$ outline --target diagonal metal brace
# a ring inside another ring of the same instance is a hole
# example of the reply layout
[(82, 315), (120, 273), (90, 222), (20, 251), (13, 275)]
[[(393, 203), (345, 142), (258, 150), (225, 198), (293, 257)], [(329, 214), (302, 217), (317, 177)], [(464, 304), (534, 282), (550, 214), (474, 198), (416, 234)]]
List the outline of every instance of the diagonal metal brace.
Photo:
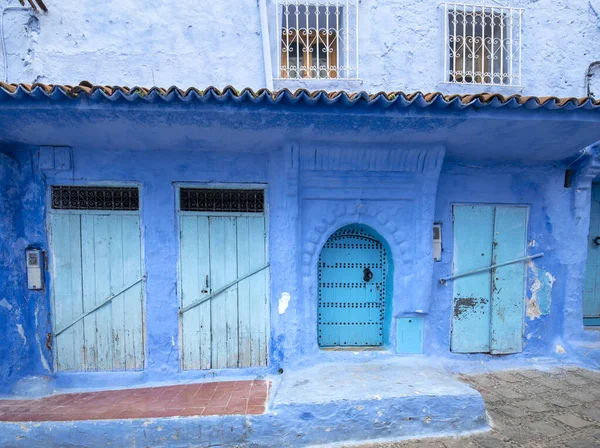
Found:
[(447, 277), (439, 279), (440, 284), (444, 284), (448, 281), (474, 274), (505, 266), (512, 264), (542, 257), (544, 253), (537, 254), (520, 258), (497, 264), (492, 265), (485, 267)]
[(96, 305), (91, 309), (83, 313), (77, 317), (67, 325), (59, 330), (54, 332), (54, 337), (55, 337), (62, 333), (84, 318), (97, 310), (112, 300), (146, 279), (146, 276), (142, 276), (142, 277), (124, 288), (108, 297), (100, 303)]
[(270, 263), (266, 263), (266, 264), (242, 276), (220, 288), (210, 294), (195, 301), (185, 307), (179, 309), (179, 314), (181, 315), (186, 312), (207, 301), (231, 287), (253, 275), (269, 267)]

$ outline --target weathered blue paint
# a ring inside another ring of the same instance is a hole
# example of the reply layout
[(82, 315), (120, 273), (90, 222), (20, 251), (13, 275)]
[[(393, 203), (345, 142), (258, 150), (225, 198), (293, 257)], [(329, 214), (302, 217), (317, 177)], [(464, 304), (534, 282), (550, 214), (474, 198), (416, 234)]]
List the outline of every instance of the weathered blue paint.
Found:
[(388, 293), (388, 266), (386, 250), (383, 245), (371, 231), (363, 226), (351, 225), (338, 230), (330, 236), (320, 252), (318, 270), (319, 283), (318, 296), (318, 342), (321, 347), (375, 346), (383, 346), (386, 310), (389, 306)]
[[(462, 353), (489, 352), (493, 354), (518, 353), (522, 348), (525, 272), (524, 262), (517, 262), (454, 279), (454, 315), (452, 331), (452, 351)], [(458, 205), (453, 207), (454, 219), (454, 275), (495, 265), (499, 265), (525, 257), (527, 229), (527, 207), (468, 205)]]
[[(490, 271), (486, 271), (455, 279), (453, 283), (454, 296), (451, 350), (457, 353), (467, 353), (488, 352), (490, 347), (491, 278)], [(492, 265), (494, 216), (495, 210), (493, 206), (466, 205), (453, 207), (454, 247), (453, 275)]]
[(590, 227), (588, 241), (588, 248), (585, 277), (583, 291), (583, 309), (584, 321), (586, 325), (597, 325), (600, 317), (600, 215), (600, 184), (593, 184), (591, 194)]
[[(144, 367), (143, 321), (143, 300), (140, 229), (138, 213), (120, 212), (53, 211), (50, 215), (51, 253), (52, 276), (54, 280), (52, 292), (56, 359), (56, 370), (89, 371), (138, 370)], [(91, 312), (110, 297), (114, 297), (104, 305)]]
[(423, 318), (418, 316), (414, 316), (410, 317), (397, 317), (397, 339), (396, 352), (402, 354), (416, 354), (423, 353)]
[[(267, 269), (258, 272), (183, 313), (181, 331), (182, 363), (185, 370), (267, 366), (267, 338), (269, 323), (267, 293)], [(190, 305), (266, 264), (266, 248), (265, 217), (261, 212), (254, 216), (224, 213), (219, 216), (189, 212), (180, 212), (180, 269), (182, 308)]]
[[(522, 349), (525, 294), (525, 262), (517, 262), (509, 265), (499, 267), (491, 270), (492, 286), (490, 329), (490, 353), (495, 354), (519, 353)], [(524, 257), (526, 250), (528, 207), (511, 207), (497, 206), (495, 210), (495, 219), (493, 231), (493, 249), (492, 264), (498, 264), (509, 262)]]

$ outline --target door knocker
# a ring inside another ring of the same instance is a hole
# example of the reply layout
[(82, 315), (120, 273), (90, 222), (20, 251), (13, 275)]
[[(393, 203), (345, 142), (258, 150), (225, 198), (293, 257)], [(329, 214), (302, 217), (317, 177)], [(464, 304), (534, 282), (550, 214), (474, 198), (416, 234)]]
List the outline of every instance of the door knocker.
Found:
[(373, 277), (373, 272), (367, 267), (365, 267), (363, 273), (364, 273), (363, 278), (365, 282), (369, 282)]

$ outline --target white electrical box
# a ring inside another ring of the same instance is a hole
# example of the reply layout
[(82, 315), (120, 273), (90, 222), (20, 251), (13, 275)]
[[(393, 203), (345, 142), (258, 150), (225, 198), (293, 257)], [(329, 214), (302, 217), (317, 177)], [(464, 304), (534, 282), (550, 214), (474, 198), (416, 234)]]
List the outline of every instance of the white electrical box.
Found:
[(434, 224), (433, 229), (433, 255), (434, 261), (441, 261), (442, 247), (442, 233), (441, 224)]
[(39, 290), (43, 289), (44, 285), (43, 251), (37, 249), (26, 249), (27, 273), (28, 289), (33, 290)]

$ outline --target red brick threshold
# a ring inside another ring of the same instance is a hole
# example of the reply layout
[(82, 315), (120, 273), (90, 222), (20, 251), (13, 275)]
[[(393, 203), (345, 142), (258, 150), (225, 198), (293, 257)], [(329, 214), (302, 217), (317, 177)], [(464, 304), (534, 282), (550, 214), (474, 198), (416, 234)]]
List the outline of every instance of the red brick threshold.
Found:
[(106, 391), (55, 395), (35, 400), (0, 400), (0, 421), (10, 422), (33, 421), (66, 421), (172, 417), (181, 416), (208, 416), (242, 414), (263, 414), (265, 410), (270, 385), (269, 381), (228, 381)]

